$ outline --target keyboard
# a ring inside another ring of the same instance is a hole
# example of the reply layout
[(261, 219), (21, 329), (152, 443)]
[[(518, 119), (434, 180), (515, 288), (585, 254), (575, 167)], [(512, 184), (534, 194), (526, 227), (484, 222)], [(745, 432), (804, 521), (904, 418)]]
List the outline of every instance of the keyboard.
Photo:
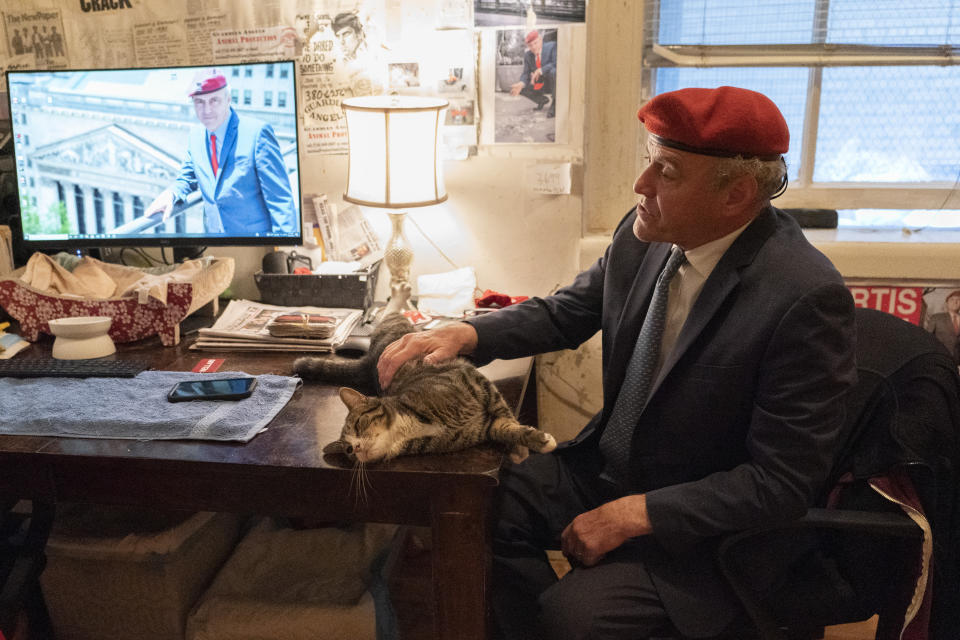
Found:
[(28, 378), (41, 377), (121, 377), (130, 378), (149, 368), (149, 362), (135, 360), (103, 360), (99, 359), (81, 360), (67, 360), (43, 357), (39, 358), (26, 358), (21, 357), (0, 360), (0, 377)]

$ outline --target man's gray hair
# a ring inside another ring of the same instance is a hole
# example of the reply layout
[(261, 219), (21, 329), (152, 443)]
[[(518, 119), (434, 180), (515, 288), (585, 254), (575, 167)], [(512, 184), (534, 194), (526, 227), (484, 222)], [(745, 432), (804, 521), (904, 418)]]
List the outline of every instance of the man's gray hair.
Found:
[(786, 166), (782, 159), (765, 161), (757, 158), (745, 158), (739, 155), (733, 158), (722, 158), (718, 160), (715, 184), (718, 189), (726, 186), (737, 177), (747, 174), (754, 177), (758, 186), (758, 199), (764, 203), (781, 190), (786, 172)]

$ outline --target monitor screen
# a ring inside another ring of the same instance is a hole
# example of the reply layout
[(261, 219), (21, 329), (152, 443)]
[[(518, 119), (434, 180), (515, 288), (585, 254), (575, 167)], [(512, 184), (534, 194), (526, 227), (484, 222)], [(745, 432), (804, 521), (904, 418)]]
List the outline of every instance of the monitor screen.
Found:
[(33, 249), (72, 249), (106, 246), (288, 245), (302, 243), (294, 62), (284, 61), (201, 67), (150, 68), (105, 70), (9, 71), (7, 76), (19, 205), (24, 246)]

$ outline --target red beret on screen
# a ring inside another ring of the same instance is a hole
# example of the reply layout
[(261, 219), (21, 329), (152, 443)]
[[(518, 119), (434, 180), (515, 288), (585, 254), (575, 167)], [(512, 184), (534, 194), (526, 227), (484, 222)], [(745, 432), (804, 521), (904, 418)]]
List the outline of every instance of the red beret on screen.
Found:
[(215, 69), (206, 69), (197, 72), (194, 77), (188, 93), (189, 97), (206, 94), (221, 89), (227, 85), (226, 77), (220, 73)]
[(688, 88), (657, 95), (640, 108), (637, 115), (655, 142), (664, 146), (699, 154), (723, 157), (757, 157), (763, 160), (775, 160), (789, 149), (789, 133), (785, 119), (775, 104), (763, 94), (742, 88), (722, 86), (716, 89)]
[(528, 32), (525, 38), (525, 43), (530, 43), (536, 40), (539, 36), (539, 31), (533, 30)]

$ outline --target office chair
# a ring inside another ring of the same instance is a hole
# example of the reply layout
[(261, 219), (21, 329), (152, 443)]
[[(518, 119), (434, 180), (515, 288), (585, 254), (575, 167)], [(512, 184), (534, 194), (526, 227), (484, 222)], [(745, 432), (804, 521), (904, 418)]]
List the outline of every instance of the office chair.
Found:
[[(887, 314), (869, 309), (856, 309), (858, 382), (847, 398), (846, 442), (836, 461), (825, 495), (802, 519), (778, 526), (737, 533), (724, 538), (717, 553), (720, 567), (750, 617), (754, 633), (764, 640), (789, 640), (822, 638), (824, 626), (860, 621), (879, 613), (876, 640), (899, 638), (906, 623), (912, 623), (908, 637), (939, 639), (956, 638), (960, 624), (960, 510), (958, 506), (960, 407), (960, 382), (956, 365), (940, 343), (923, 329)], [(929, 526), (926, 536), (918, 524), (871, 485), (890, 495), (890, 482), (900, 482), (921, 506)], [(914, 589), (925, 581), (919, 573), (924, 544), (932, 553), (923, 595)], [(763, 580), (787, 553), (793, 560), (777, 580)]]
[(52, 503), (40, 500), (24, 501), (0, 496), (0, 635), (10, 640), (16, 630), (21, 611), (27, 614), (32, 638), (41, 638), (49, 635), (49, 625), (39, 583), (39, 577), (45, 565), (44, 549), (53, 524), (54, 508)]

